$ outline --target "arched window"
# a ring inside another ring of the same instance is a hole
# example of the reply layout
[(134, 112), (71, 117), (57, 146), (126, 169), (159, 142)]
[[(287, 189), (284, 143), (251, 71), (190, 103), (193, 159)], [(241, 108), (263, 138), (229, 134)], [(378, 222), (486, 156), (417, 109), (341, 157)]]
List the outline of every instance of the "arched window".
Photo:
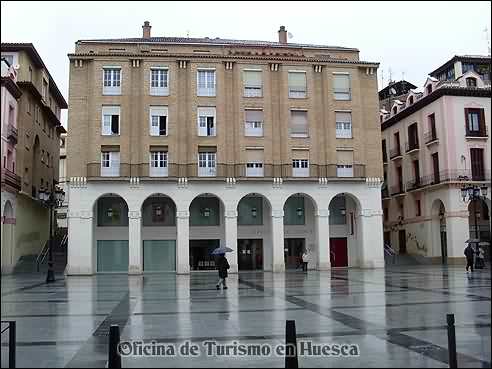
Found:
[(397, 114), (397, 106), (394, 106), (393, 109), (393, 114)]
[(427, 89), (427, 93), (430, 94), (432, 91), (432, 86), (433, 85), (429, 84), (426, 89)]
[(472, 77), (468, 77), (467, 79), (466, 77), (466, 83), (467, 87), (477, 87), (477, 82), (476, 78)]
[(410, 96), (409, 100), (409, 104), (412, 105), (414, 103), (414, 99), (413, 96)]

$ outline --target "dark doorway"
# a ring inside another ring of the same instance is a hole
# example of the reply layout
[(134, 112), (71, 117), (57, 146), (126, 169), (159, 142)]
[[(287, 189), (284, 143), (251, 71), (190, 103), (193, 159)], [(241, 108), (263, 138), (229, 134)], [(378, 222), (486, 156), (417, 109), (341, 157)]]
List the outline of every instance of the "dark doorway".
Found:
[(238, 270), (263, 270), (263, 239), (238, 239)]
[(439, 160), (438, 153), (434, 153), (433, 155), (432, 153), (433, 170), (434, 184), (436, 184), (440, 182), (439, 164)]
[(406, 254), (406, 234), (405, 230), (400, 230), (399, 233), (399, 254)]
[(190, 270), (194, 271), (199, 270), (216, 270), (215, 261), (216, 257), (211, 254), (215, 248), (220, 246), (220, 239), (212, 239), (210, 240), (190, 240), (190, 251), (189, 256), (190, 266)]
[(347, 238), (330, 238), (330, 261), (332, 267), (348, 267), (348, 257), (347, 242)]
[(302, 255), (304, 251), (305, 247), (305, 239), (297, 238), (290, 238), (288, 239), (284, 239), (284, 257), (285, 265), (286, 269), (294, 269), (298, 267), (302, 261)]

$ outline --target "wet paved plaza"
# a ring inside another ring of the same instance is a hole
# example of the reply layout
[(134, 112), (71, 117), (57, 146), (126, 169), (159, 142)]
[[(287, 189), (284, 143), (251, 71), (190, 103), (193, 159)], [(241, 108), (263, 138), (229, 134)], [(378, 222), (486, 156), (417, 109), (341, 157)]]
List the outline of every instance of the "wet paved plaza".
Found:
[[(284, 358), (275, 354), (274, 348), (285, 343), (285, 321), (293, 318), (296, 322), (298, 340), (320, 345), (337, 344), (357, 345), (359, 357), (309, 356), (307, 351), (299, 357), (299, 367), (448, 367), (446, 313), (455, 313), (458, 367), (491, 367), (491, 282), (489, 270), (478, 271), (469, 277), (461, 267), (422, 266), (372, 270), (351, 269), (320, 272), (275, 274), (269, 273), (244, 273), (229, 276), (227, 291), (215, 289), (216, 273), (196, 273), (189, 276), (177, 276), (173, 274), (153, 274), (141, 276), (111, 275), (62, 278), (50, 285), (43, 284), (45, 275), (15, 275), (2, 277), (1, 315), (3, 320), (15, 320), (17, 324), (17, 367), (103, 367), (107, 365), (107, 332), (111, 324), (120, 324), (121, 340), (153, 342), (178, 348), (187, 340), (200, 347), (198, 356), (122, 357), (123, 367), (284, 367)], [(203, 341), (215, 340), (217, 344), (262, 345), (273, 348), (271, 354), (229, 357), (208, 355)], [(2, 334), (2, 368), (7, 365), (7, 337)]]

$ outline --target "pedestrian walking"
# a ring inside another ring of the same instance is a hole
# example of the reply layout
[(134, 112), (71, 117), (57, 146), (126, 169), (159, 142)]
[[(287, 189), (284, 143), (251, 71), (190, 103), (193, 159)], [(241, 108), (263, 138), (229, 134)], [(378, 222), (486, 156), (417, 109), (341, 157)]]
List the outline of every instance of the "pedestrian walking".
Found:
[(473, 268), (474, 256), (475, 253), (470, 243), (469, 243), (465, 249), (464, 252), (464, 254), (466, 257), (467, 262), (466, 267), (466, 271), (468, 274), (468, 270), (470, 267), (471, 271), (472, 272), (473, 272)]
[(483, 249), (479, 245), (477, 252), (476, 259), (476, 263), (475, 268), (478, 269), (483, 269), (485, 265), (485, 257)]
[(221, 283), (225, 291), (227, 289), (226, 280), (228, 273), (227, 271), (230, 267), (227, 259), (224, 254), (220, 254), (218, 259), (217, 262), (217, 267), (219, 275), (219, 280), (216, 286), (217, 290), (221, 289), (220, 288)]
[(311, 256), (310, 251), (308, 248), (303, 254), (302, 257), (303, 267), (303, 271), (306, 272), (308, 271), (308, 264), (311, 260)]

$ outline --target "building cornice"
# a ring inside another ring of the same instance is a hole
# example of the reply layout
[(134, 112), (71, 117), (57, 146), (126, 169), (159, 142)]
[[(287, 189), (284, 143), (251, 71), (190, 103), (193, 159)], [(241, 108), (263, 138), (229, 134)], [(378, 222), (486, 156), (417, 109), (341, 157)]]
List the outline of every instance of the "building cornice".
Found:
[(208, 59), (224, 61), (247, 60), (251, 60), (268, 62), (273, 61), (289, 61), (309, 63), (316, 63), (317, 65), (340, 64), (346, 64), (358, 66), (371, 67), (375, 68), (379, 67), (379, 62), (372, 62), (356, 60), (337, 59), (296, 56), (283, 56), (261, 55), (232, 55), (210, 54), (205, 55), (180, 53), (144, 53), (146, 54), (138, 53), (70, 53), (68, 56), (70, 60), (76, 60), (80, 59), (85, 60), (93, 60), (91, 59), (110, 57), (126, 57), (130, 59), (159, 58), (166, 58), (190, 60), (193, 59)]
[(7, 89), (12, 95), (15, 99), (19, 99), (21, 97), (22, 93), (21, 89), (18, 86), (11, 78), (7, 77), (1, 77), (1, 85), (6, 87)]
[(33, 83), (28, 81), (20, 81), (17, 83), (19, 87), (25, 90), (26, 90), (32, 94), (38, 102), (40, 102), (43, 109), (47, 114), (49, 118), (49, 121), (53, 122), (55, 126), (61, 126), (61, 123), (58, 118), (52, 110), (44, 101), (41, 94)]
[(443, 96), (461, 96), (484, 97), (490, 98), (492, 96), (490, 88), (447, 87), (441, 87), (430, 94), (418, 100), (412, 105), (406, 108), (397, 114), (384, 121), (381, 125), (381, 130), (383, 131), (396, 124), (400, 121), (433, 102)]

